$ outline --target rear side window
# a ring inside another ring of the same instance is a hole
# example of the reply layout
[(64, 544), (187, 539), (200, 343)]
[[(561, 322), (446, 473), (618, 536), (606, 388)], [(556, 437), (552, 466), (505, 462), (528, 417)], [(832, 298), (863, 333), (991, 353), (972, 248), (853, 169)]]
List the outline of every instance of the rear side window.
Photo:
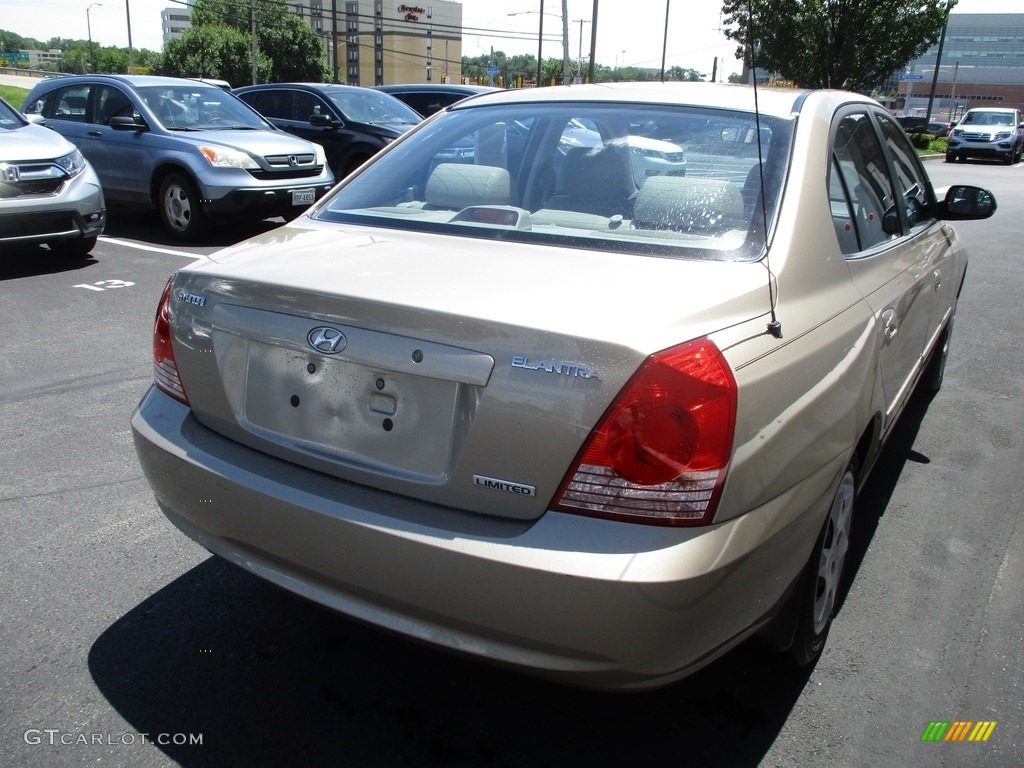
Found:
[(885, 213), (893, 208), (894, 194), (882, 146), (867, 113), (861, 112), (847, 115), (841, 119), (835, 133), (829, 192), (835, 228), (844, 255), (870, 249), (892, 238), (887, 229), (892, 230), (891, 219), (886, 224)]
[(76, 122), (86, 122), (89, 105), (90, 86), (83, 84), (70, 87), (56, 89), (43, 94), (25, 106), (25, 114), (38, 114), (50, 119), (66, 120)]
[(265, 117), (279, 119), (292, 119), (292, 92), (278, 89), (245, 94), (241, 97)]
[(930, 224), (932, 217), (931, 193), (927, 178), (920, 165), (916, 153), (903, 133), (894, 122), (884, 115), (879, 115), (879, 121), (888, 150), (892, 158), (898, 196), (902, 201), (906, 216), (906, 222), (911, 231), (920, 226)]

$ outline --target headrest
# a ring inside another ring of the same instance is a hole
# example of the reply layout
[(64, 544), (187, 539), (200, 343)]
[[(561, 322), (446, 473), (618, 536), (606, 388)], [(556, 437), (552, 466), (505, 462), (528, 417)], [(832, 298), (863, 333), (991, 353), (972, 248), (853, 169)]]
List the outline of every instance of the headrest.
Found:
[(510, 199), (510, 178), (507, 170), (501, 167), (454, 163), (442, 163), (432, 171), (427, 181), (425, 193), (426, 202), (431, 205), (459, 210), (466, 207), (476, 205), (501, 205), (508, 204)]
[(708, 233), (742, 227), (745, 219), (743, 200), (740, 190), (730, 182), (719, 179), (684, 176), (653, 176), (646, 179), (637, 196), (634, 208), (634, 226), (641, 228), (664, 229)]
[(636, 189), (628, 156), (622, 148), (610, 144), (600, 148), (572, 147), (566, 154), (560, 179), (560, 188), (562, 192), (575, 191), (577, 194), (606, 197), (635, 194)]

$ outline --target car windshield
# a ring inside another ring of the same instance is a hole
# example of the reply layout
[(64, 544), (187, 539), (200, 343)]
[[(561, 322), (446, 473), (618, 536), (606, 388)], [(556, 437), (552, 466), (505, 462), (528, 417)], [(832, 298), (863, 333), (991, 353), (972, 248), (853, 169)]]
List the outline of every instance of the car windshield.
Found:
[(177, 85), (144, 86), (137, 89), (139, 94), (157, 116), (161, 124), (169, 130), (187, 131), (199, 130), (267, 129), (270, 125), (232, 94), (218, 87), (196, 83)]
[(964, 117), (963, 124), (990, 125), (996, 125), (1013, 126), (1013, 115), (1009, 113), (983, 112), (970, 112)]
[(473, 106), (447, 112), (414, 131), (334, 191), (327, 204), (313, 213), (313, 218), (355, 224), (645, 254), (737, 260), (759, 258), (763, 252), (765, 223), (771, 224), (784, 179), (794, 121), (744, 112), (643, 104), (547, 103)]
[(329, 92), (330, 98), (347, 120), (374, 125), (411, 125), (421, 122), (421, 116), (401, 101), (391, 95), (369, 89), (347, 90)]
[(24, 126), (24, 122), (18, 113), (11, 106), (0, 98), (0, 130), (13, 130)]

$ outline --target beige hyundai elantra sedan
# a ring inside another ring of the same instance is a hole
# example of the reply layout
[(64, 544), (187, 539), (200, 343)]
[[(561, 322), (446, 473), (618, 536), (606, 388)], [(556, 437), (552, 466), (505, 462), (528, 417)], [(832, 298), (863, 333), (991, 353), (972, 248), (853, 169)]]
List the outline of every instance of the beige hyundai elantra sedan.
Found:
[[(155, 382), (132, 417), (136, 451), (162, 511), (180, 530), (218, 556), (287, 590), (378, 627), (484, 660), (576, 686), (610, 689), (651, 688), (684, 677), (753, 635), (767, 636), (801, 664), (818, 657), (833, 617), (859, 489), (915, 386), (939, 387), (968, 258), (949, 220), (986, 218), (997, 208), (989, 191), (961, 184), (938, 196), (901, 127), (875, 100), (837, 91), (768, 90), (697, 82), (556, 87), (491, 93), (446, 108), (394, 142), (300, 218), (176, 272), (160, 299), (153, 335)], [(684, 170), (636, 178), (629, 153), (645, 145), (631, 136), (669, 142), (686, 152)], [(601, 136), (582, 148), (563, 138), (582, 122)]]

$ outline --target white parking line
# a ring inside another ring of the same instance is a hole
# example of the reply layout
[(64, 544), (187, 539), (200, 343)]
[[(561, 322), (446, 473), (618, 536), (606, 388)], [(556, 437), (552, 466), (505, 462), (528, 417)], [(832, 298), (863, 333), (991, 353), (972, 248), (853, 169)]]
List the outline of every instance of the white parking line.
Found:
[(102, 241), (135, 249), (184, 257), (194, 259), (200, 259), (205, 258), (205, 254), (197, 254), (181, 251), (144, 245), (130, 241), (125, 241), (114, 238), (110, 238), (105, 236), (100, 236)]

